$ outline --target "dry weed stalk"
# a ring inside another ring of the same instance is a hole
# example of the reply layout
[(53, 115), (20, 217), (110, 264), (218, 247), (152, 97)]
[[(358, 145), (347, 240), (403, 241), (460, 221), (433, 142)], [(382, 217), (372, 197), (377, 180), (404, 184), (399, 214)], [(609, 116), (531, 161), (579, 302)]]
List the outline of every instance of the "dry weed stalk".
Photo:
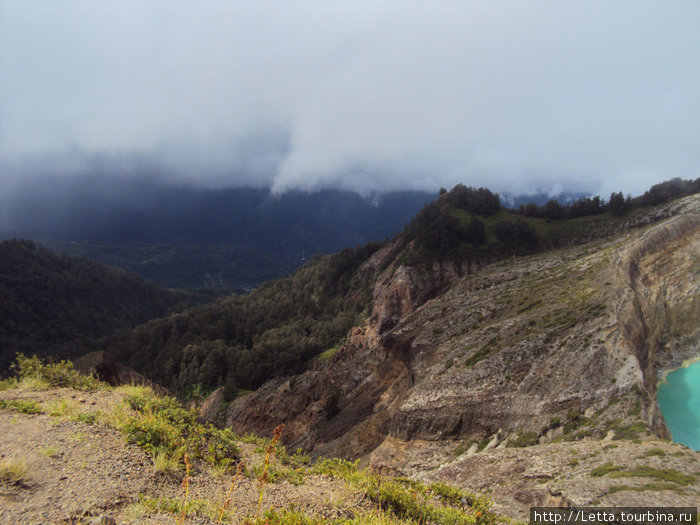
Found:
[(256, 519), (259, 519), (261, 511), (264, 493), (264, 487), (268, 480), (268, 474), (272, 456), (275, 454), (277, 445), (280, 440), (283, 431), (286, 426), (282, 423), (275, 428), (273, 438), (268, 445), (265, 451), (265, 455), (263, 467), (263, 471), (258, 480), (259, 488), (259, 499)]
[(231, 501), (231, 497), (235, 484), (238, 479), (242, 478), (242, 472), (244, 468), (244, 463), (241, 459), (237, 466), (236, 475), (232, 477), (231, 483), (227, 494), (226, 499), (221, 507), (217, 523), (222, 523), (223, 516), (229, 505)]
[(182, 485), (185, 491), (185, 496), (183, 508), (182, 510), (180, 523), (184, 524), (187, 514), (188, 503), (189, 487), (190, 470), (191, 466), (189, 462), (188, 454), (186, 452), (184, 455), (184, 461), (186, 468), (186, 472), (182, 482)]

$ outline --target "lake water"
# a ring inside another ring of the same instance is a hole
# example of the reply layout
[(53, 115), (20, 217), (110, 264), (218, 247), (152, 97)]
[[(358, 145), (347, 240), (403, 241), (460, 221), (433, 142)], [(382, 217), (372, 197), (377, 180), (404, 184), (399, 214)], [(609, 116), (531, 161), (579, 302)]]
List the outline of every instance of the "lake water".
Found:
[(700, 361), (696, 361), (688, 366), (668, 373), (665, 382), (659, 385), (657, 395), (658, 403), (673, 437), (673, 441), (683, 444), (696, 451), (700, 450)]

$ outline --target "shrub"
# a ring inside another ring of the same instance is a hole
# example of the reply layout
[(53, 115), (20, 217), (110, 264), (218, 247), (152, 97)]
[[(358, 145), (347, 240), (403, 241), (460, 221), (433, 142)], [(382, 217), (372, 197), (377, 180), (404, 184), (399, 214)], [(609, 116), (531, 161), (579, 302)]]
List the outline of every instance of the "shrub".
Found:
[(127, 417), (119, 424), (128, 441), (145, 448), (153, 457), (167, 455), (173, 458), (181, 458), (186, 451), (194, 459), (201, 459), (212, 465), (229, 469), (240, 455), (240, 451), (236, 444), (236, 437), (230, 428), (218, 429), (212, 425), (198, 423), (196, 409), (186, 410), (174, 398), (157, 396), (147, 387), (130, 387), (125, 389), (129, 394), (124, 402), (138, 413)]
[[(14, 363), (11, 368), (25, 385), (32, 388), (45, 388), (49, 386), (60, 387), (70, 387), (83, 390), (90, 390), (95, 389), (101, 386), (100, 381), (94, 377), (81, 374), (73, 368), (73, 364), (69, 361), (63, 360), (57, 363), (47, 364), (36, 356), (29, 358), (18, 352)], [(28, 381), (33, 381), (33, 384), (26, 385)]]
[(515, 447), (517, 448), (531, 446), (537, 444), (538, 440), (538, 436), (537, 432), (533, 431), (529, 431), (518, 435), (516, 439), (508, 442), (507, 446), (512, 448)]

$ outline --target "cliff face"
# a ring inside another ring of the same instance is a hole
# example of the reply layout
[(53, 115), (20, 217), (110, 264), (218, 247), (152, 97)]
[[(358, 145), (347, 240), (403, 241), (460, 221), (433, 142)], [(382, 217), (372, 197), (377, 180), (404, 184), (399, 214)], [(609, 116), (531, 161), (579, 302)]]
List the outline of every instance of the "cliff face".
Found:
[[(669, 207), (667, 220), (608, 239), (544, 254), (501, 261), (476, 270), (443, 263), (429, 269), (400, 266), (401, 254), (387, 264), (392, 246), (375, 254), (360, 271), (377, 273), (372, 312), (365, 326), (353, 329), (332, 361), (315, 367), (300, 376), (269, 382), (256, 392), (233, 401), (226, 414), (226, 423), (237, 431), (267, 433), (279, 422), (287, 422), (286, 442), (291, 448), (302, 447), (316, 455), (364, 456), (368, 461), (391, 468), (407, 468), (407, 463), (394, 460), (404, 442), (428, 442), (437, 447), (460, 440), (492, 448), (509, 442), (522, 444), (545, 443), (561, 437), (575, 440), (630, 435), (644, 421), (657, 436), (669, 436), (654, 399), (658, 372), (684, 353), (696, 351), (700, 318), (698, 286), (700, 234), (700, 197), (693, 195)], [(427, 456), (415, 464), (417, 472), (431, 463)]]
[[(656, 385), (663, 370), (677, 366), (686, 358), (697, 355), (700, 336), (700, 220), (695, 199), (695, 212), (676, 216), (637, 236), (628, 243), (625, 249), (618, 252), (614, 262), (624, 286), (616, 305), (618, 323), (623, 340), (637, 358), (646, 389), (653, 397), (656, 393)], [(671, 437), (655, 402), (649, 402), (646, 407), (646, 421), (659, 436)]]

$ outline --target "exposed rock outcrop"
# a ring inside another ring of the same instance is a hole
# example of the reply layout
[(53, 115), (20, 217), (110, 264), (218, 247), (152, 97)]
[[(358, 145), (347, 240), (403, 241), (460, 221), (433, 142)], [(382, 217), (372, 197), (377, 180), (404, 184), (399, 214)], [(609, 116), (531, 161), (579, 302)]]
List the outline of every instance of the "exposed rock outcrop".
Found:
[(224, 387), (219, 387), (207, 397), (198, 409), (198, 418), (200, 422), (206, 422), (219, 425), (223, 423), (223, 415), (221, 412), (221, 408), (224, 402)]

